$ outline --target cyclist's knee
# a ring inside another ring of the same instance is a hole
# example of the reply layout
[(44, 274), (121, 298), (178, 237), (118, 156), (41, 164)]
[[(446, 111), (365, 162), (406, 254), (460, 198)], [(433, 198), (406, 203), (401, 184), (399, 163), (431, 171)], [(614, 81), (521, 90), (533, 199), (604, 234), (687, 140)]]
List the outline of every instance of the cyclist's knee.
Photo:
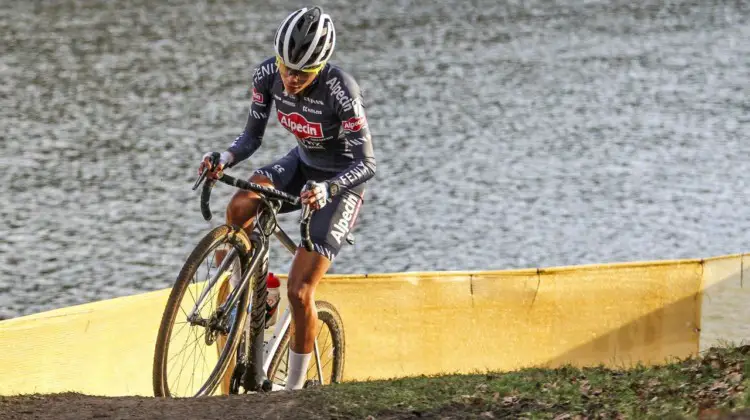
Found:
[(241, 226), (247, 222), (254, 214), (258, 199), (255, 197), (250, 197), (244, 194), (235, 194), (229, 202), (226, 209), (226, 218), (228, 223)]
[(310, 305), (312, 301), (313, 289), (311, 286), (300, 281), (288, 281), (287, 296), (290, 304), (295, 307), (306, 307)]

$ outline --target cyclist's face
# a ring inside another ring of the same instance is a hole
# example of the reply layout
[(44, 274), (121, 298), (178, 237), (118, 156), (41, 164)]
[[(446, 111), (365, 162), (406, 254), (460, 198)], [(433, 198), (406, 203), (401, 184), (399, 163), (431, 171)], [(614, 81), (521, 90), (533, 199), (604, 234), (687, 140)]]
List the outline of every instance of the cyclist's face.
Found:
[(301, 71), (287, 68), (280, 60), (277, 60), (277, 64), (282, 80), (286, 92), (292, 94), (297, 94), (303, 90), (312, 83), (319, 72), (319, 70), (313, 72), (307, 71)]

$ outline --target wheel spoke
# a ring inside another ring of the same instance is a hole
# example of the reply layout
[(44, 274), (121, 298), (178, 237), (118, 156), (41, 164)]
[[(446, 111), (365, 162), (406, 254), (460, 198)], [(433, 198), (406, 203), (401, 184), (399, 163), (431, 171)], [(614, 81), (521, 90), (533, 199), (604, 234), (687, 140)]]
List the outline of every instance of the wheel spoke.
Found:
[[(177, 388), (179, 388), (179, 385), (182, 373), (184, 370), (185, 366), (184, 363), (178, 374), (177, 379)], [(193, 353), (194, 355), (195, 349), (195, 347), (193, 347), (193, 351), (190, 353), (191, 357)], [(200, 338), (195, 338), (197, 339), (192, 342), (194, 343)], [(184, 358), (183, 359), (184, 361)]]
[[(325, 335), (325, 341), (323, 345), (324, 346), (320, 346), (325, 349), (327, 348), (326, 346), (328, 343), (328, 338), (330, 337), (332, 338), (331, 334), (329, 333)], [(321, 330), (318, 335), (318, 339), (319, 338), (321, 333), (323, 332), (323, 328), (321, 328)], [(322, 349), (321, 352), (322, 354)]]
[(190, 306), (193, 307), (194, 307), (196, 302), (196, 299), (192, 292), (191, 287), (192, 284), (197, 284), (197, 282), (195, 280), (197, 273), (192, 276), (190, 283), (187, 287), (187, 290), (191, 297), (193, 301), (193, 305)]
[[(184, 362), (186, 357), (187, 353), (183, 353), (183, 357), (182, 359), (183, 363), (181, 368), (177, 375), (177, 388), (179, 388), (179, 385), (182, 373), (183, 372), (185, 367), (185, 363)], [(195, 344), (201, 338), (205, 335), (205, 333), (198, 336), (194, 333), (195, 338), (191, 343), (191, 344)], [(191, 352), (190, 351), (190, 356), (187, 356), (188, 357), (192, 356), (195, 352), (196, 347), (194, 345)]]
[[(190, 378), (190, 380), (188, 384), (188, 389), (189, 391), (192, 390), (193, 380), (194, 382), (195, 376), (195, 361), (193, 364), (193, 369), (192, 374)], [(200, 348), (200, 344), (199, 343), (196, 347), (196, 348)]]
[[(176, 356), (185, 351), (185, 347), (181, 350), (169, 359), (168, 362), (173, 360)], [(187, 344), (187, 341), (191, 338), (190, 335), (191, 334), (188, 334), (185, 341)], [(195, 340), (194, 340), (189, 344), (191, 345), (195, 343), (197, 339)], [(204, 332), (204, 334), (202, 336), (206, 334)]]
[[(181, 322), (182, 326), (174, 333), (174, 336), (179, 336), (179, 333), (184, 329), (186, 325), (190, 325), (189, 324), (188, 322)], [(179, 323), (175, 323), (176, 326)], [(170, 337), (172, 336), (171, 334)]]
[[(179, 308), (180, 310), (183, 314), (184, 315), (186, 320), (188, 320), (189, 316), (188, 315), (182, 307), (182, 306), (181, 304)], [(184, 321), (187, 322), (189, 321)]]
[[(211, 267), (217, 265), (212, 263), (214, 262), (215, 250), (210, 258), (206, 260), (206, 274), (203, 287), (198, 295), (200, 297), (208, 286), (209, 288), (209, 282), (211, 279)], [(201, 312), (206, 303), (204, 302), (197, 302), (194, 298), (194, 302), (196, 306), (200, 303), (201, 305), (196, 312), (200, 313)], [(211, 285), (212, 290), (215, 285)], [(198, 284), (196, 281), (196, 286)]]
[[(186, 334), (186, 335), (182, 350), (181, 350), (167, 361), (167, 364), (178, 355), (182, 354), (182, 359), (184, 362), (185, 355), (184, 351), (185, 351), (187, 347), (186, 346), (191, 337), (191, 333)], [(190, 345), (191, 345), (195, 342), (191, 342)]]

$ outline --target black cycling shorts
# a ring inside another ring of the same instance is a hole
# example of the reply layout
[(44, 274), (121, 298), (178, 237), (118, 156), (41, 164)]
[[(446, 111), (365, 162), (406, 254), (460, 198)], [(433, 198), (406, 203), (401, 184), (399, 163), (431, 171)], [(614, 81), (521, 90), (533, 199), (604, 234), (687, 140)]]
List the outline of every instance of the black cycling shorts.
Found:
[[(310, 224), (310, 235), (315, 251), (332, 261), (339, 251), (349, 232), (353, 229), (363, 200), (365, 188), (363, 183), (351, 189), (347, 190), (334, 197), (320, 210), (314, 212)], [(273, 182), (275, 188), (298, 197), (306, 182), (310, 180), (318, 182), (327, 180), (336, 177), (338, 173), (314, 169), (300, 160), (296, 147), (285, 156), (273, 163), (257, 169), (254, 173), (265, 176)], [(293, 206), (285, 202), (280, 209), (280, 214), (300, 209), (302, 206)]]

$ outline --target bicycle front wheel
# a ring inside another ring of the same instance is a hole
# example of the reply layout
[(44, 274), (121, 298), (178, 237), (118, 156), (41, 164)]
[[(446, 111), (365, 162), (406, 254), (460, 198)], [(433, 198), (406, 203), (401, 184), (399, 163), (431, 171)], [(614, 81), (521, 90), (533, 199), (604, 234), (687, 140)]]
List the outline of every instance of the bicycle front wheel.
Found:
[[(316, 341), (318, 349), (318, 357), (313, 353), (306, 375), (306, 383), (312, 383), (316, 385), (328, 385), (332, 383), (340, 383), (343, 379), (345, 351), (345, 338), (343, 322), (340, 315), (333, 305), (324, 301), (316, 301), (318, 320), (316, 334)], [(268, 378), (277, 386), (286, 386), (288, 371), (288, 359), (291, 328), (288, 328), (274, 354), (267, 373)]]
[[(223, 313), (218, 310), (226, 296), (222, 292), (232, 275), (242, 275), (247, 266), (251, 246), (246, 234), (241, 229), (223, 224), (209, 232), (194, 249), (183, 266), (170, 293), (162, 318), (156, 342), (153, 369), (153, 381), (154, 395), (158, 397), (186, 397), (211, 395), (222, 378), (238, 346), (246, 317), (250, 287), (242, 291), (234, 307)], [(216, 259), (217, 251), (227, 252), (231, 260), (222, 265), (225, 269), (220, 271)]]

